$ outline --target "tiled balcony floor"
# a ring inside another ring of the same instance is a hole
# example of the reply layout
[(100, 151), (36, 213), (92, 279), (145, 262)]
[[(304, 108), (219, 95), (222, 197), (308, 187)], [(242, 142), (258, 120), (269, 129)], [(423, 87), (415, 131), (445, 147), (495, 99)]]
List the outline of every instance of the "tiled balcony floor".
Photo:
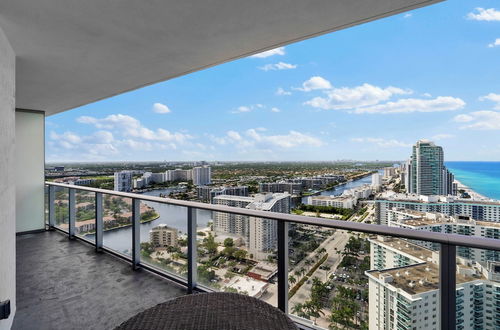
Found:
[(144, 270), (133, 271), (131, 265), (106, 253), (96, 253), (92, 246), (77, 240), (68, 240), (67, 236), (57, 232), (46, 232), (17, 237), (17, 310), (12, 329), (112, 329), (137, 313), (171, 298), (186, 294), (186, 290), (177, 284), (158, 277)]

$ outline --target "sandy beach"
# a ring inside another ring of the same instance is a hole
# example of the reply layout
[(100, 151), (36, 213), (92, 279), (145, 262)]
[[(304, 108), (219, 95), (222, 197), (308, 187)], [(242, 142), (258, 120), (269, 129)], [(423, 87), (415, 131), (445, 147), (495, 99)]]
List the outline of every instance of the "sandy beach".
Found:
[(470, 188), (459, 181), (455, 179), (454, 182), (458, 183), (457, 184), (458, 190), (463, 190), (467, 192), (471, 197), (471, 199), (476, 200), (488, 201), (492, 201), (492, 199), (478, 193)]

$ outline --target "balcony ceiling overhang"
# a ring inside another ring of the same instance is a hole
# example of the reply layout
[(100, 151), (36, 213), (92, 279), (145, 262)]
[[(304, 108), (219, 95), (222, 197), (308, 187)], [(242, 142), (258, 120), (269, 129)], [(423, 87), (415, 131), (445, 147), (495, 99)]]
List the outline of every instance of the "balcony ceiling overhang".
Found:
[(16, 54), (16, 108), (46, 111), (47, 115), (53, 114), (151, 84), (166, 80), (218, 64), (319, 35), (438, 2), (441, 0), (274, 0), (205, 0), (199, 1), (183, 0), (1, 0), (0, 5), (0, 26), (8, 37)]

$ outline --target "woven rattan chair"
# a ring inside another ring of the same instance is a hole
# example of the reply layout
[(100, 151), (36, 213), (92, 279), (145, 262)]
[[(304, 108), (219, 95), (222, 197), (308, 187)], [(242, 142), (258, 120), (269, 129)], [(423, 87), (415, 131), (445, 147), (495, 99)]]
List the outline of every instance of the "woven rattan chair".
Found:
[(114, 330), (244, 330), (298, 330), (295, 324), (280, 310), (258, 299), (239, 294), (219, 292), (221, 293), (204, 293), (187, 295), (167, 301), (138, 314), (120, 325)]

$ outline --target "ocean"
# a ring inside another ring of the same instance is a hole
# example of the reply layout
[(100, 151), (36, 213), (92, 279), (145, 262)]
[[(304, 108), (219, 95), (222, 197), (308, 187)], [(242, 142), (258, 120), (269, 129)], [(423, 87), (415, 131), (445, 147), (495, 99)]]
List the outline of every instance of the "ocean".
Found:
[(500, 200), (500, 162), (445, 162), (445, 164), (448, 168), (455, 176), (456, 179), (478, 193), (490, 198)]

